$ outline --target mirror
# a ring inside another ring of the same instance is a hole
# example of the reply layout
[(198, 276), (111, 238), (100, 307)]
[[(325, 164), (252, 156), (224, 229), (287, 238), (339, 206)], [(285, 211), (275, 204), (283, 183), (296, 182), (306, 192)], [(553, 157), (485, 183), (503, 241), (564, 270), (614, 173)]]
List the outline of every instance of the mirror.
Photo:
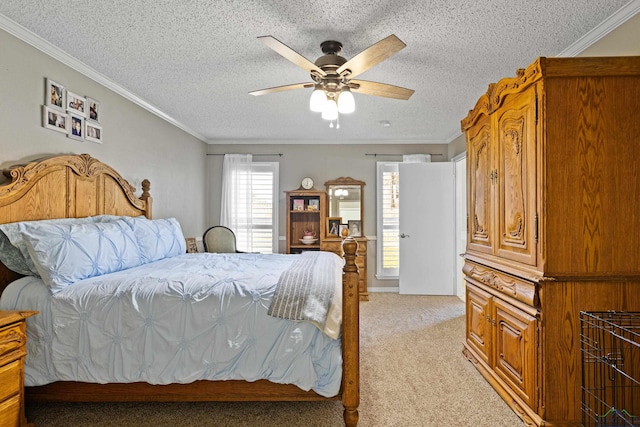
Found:
[(360, 227), (363, 227), (363, 189), (365, 182), (348, 177), (342, 177), (335, 180), (325, 182), (328, 198), (328, 217), (340, 217), (342, 224), (348, 224), (348, 221), (361, 221)]

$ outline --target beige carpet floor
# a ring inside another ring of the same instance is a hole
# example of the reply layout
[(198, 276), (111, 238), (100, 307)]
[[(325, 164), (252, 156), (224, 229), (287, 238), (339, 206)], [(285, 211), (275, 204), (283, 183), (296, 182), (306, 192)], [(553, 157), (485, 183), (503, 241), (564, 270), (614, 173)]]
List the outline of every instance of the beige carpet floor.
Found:
[[(371, 295), (371, 301), (361, 303), (361, 386), (360, 427), (520, 427), (524, 425), (514, 413), (461, 354), (465, 331), (464, 318), (464, 303), (456, 297), (414, 296), (386, 293)], [(287, 427), (291, 426), (330, 427), (342, 425), (342, 405), (338, 402), (233, 403), (130, 403), (26, 404), (27, 418), (38, 427), (113, 426), (171, 427), (176, 426), (236, 426)]]

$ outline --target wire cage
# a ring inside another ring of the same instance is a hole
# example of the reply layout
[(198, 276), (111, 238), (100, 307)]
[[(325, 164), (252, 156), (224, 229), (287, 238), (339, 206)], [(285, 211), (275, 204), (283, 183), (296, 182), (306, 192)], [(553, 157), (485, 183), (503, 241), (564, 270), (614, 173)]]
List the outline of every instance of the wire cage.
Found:
[(611, 311), (607, 312), (580, 312), (582, 368), (582, 426), (590, 427), (640, 426), (640, 312), (620, 312)]

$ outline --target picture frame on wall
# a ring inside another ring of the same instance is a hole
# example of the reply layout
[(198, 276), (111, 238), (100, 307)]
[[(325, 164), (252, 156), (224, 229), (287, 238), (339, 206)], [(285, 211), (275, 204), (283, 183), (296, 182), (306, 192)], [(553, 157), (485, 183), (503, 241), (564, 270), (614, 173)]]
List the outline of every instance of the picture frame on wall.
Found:
[(45, 105), (51, 108), (56, 108), (62, 111), (65, 111), (66, 99), (66, 91), (65, 86), (58, 83), (51, 79), (47, 78), (46, 80), (45, 99)]
[(85, 118), (74, 114), (69, 114), (69, 126), (68, 137), (74, 139), (80, 140), (84, 140)]
[(84, 136), (87, 141), (98, 143), (102, 144), (103, 140), (103, 133), (102, 126), (90, 120), (85, 120), (85, 131)]
[(348, 222), (349, 234), (352, 237), (361, 237), (362, 235), (362, 229), (361, 220), (349, 220)]
[(75, 92), (67, 91), (66, 102), (66, 108), (68, 112), (73, 114), (77, 116), (86, 117), (86, 98), (74, 93)]
[(340, 225), (342, 221), (342, 217), (329, 217), (327, 218), (327, 222), (326, 233), (327, 237), (338, 237), (339, 235), (340, 229)]
[(42, 126), (49, 129), (67, 134), (69, 127), (69, 119), (67, 114), (58, 109), (47, 106), (42, 106)]
[(87, 119), (95, 122), (99, 122), (100, 120), (101, 109), (101, 105), (100, 101), (90, 97), (86, 97), (87, 112), (86, 117)]

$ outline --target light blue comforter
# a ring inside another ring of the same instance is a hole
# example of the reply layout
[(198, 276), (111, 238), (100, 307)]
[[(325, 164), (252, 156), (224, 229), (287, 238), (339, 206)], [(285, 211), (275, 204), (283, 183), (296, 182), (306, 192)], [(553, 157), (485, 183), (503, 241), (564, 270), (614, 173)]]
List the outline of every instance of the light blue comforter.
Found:
[(153, 384), (187, 383), (202, 379), (217, 380), (237, 379), (251, 381), (267, 379), (273, 382), (294, 384), (304, 390), (311, 389), (324, 396), (335, 396), (339, 391), (342, 372), (341, 340), (329, 338), (311, 323), (287, 320), (266, 316), (280, 275), (295, 259), (295, 255), (270, 254), (185, 254), (118, 272), (79, 281), (52, 296), (49, 289), (39, 278), (25, 277), (11, 284), (3, 293), (0, 310), (37, 310), (41, 313), (27, 320), (27, 356), (25, 368), (25, 386), (34, 386), (59, 381), (75, 381), (101, 383), (126, 382), (147, 382)]

